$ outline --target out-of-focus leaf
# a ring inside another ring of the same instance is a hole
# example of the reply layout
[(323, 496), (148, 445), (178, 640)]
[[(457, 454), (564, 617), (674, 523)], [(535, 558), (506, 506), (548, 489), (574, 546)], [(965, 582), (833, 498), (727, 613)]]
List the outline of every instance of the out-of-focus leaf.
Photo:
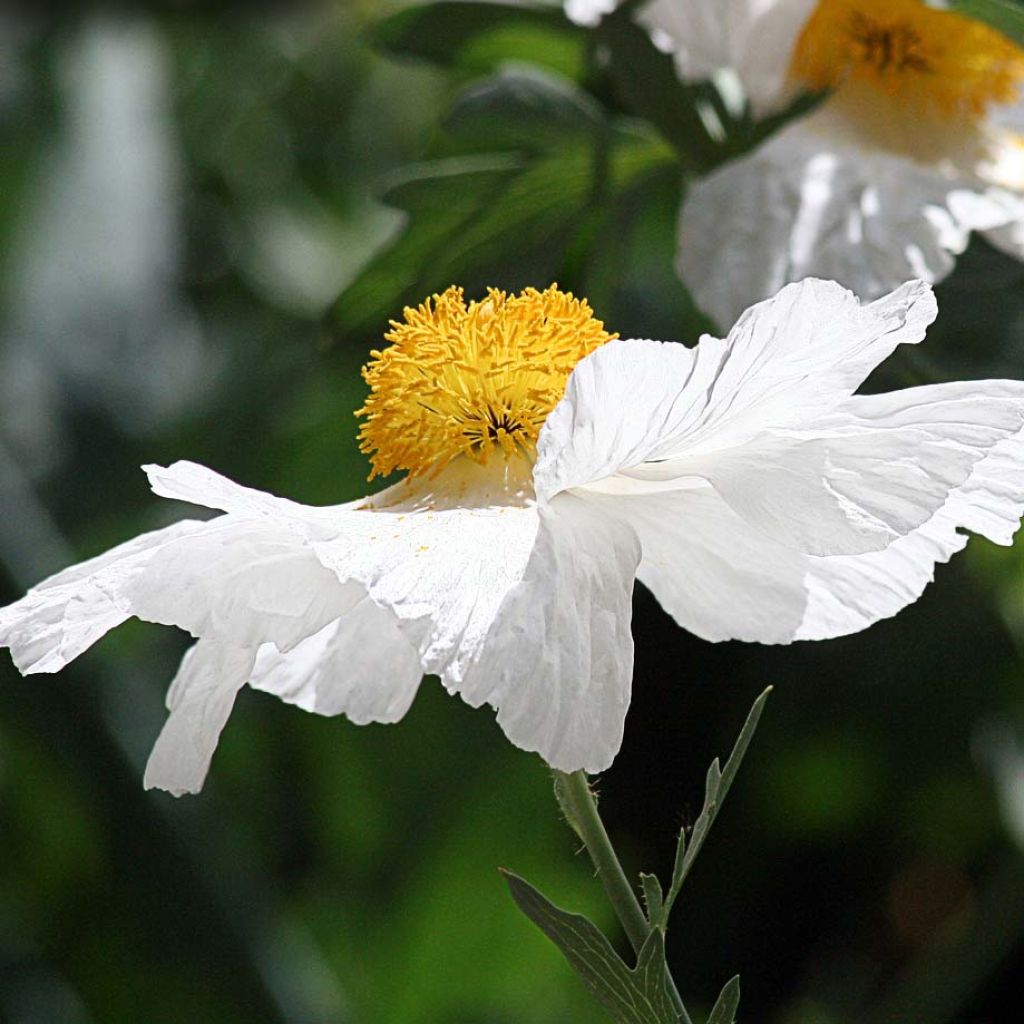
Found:
[(464, 146), (478, 144), (493, 152), (497, 144), (502, 148), (519, 148), (532, 152), (560, 149), (569, 140), (593, 140), (603, 124), (604, 114), (597, 102), (570, 82), (539, 71), (527, 65), (506, 67), (498, 74), (469, 86), (456, 97), (443, 124), (449, 136)]
[[(409, 214), (408, 227), (393, 246), (378, 255), (336, 302), (332, 318), (337, 326), (334, 335), (353, 340), (379, 334), (390, 317), (403, 307), (457, 282), (473, 293), (491, 285), (512, 289), (556, 277), (569, 240), (587, 224), (587, 211), (607, 193), (620, 190), (672, 160), (671, 151), (658, 138), (626, 120), (608, 122), (590, 100), (567, 83), (532, 69), (525, 73), (509, 71), (467, 89), (456, 101), (447, 122), (447, 136), (437, 147), (446, 157), (414, 167), (402, 183), (384, 194), (384, 200)], [(495, 146), (505, 147), (513, 152), (484, 151)]]
[(475, 0), (440, 0), (406, 8), (382, 20), (373, 29), (373, 39), (378, 46), (394, 54), (411, 56), (447, 67), (458, 67), (476, 74), (489, 72), (508, 60), (529, 59), (571, 77), (580, 74), (583, 68), (587, 34), (567, 19), (559, 7), (529, 3), (510, 4)]
[(705, 117), (710, 110), (709, 102), (701, 87), (685, 83), (678, 78), (672, 57), (657, 48), (646, 31), (620, 9), (604, 19), (595, 31), (600, 41), (608, 50), (610, 75), (623, 100), (631, 110), (649, 120), (676, 149), (685, 167), (696, 173), (704, 173), (722, 159), (720, 148), (709, 132)]
[(1024, 5), (1010, 0), (952, 0), (949, 6), (960, 14), (986, 22), (1020, 45), (1024, 45)]
[(388, 202), (409, 214), (409, 225), (393, 245), (373, 259), (335, 304), (334, 315), (342, 324), (345, 337), (381, 331), (389, 318), (397, 313), (401, 303), (440, 287), (437, 275), (431, 273), (432, 262), (450, 238), (458, 233), (496, 196), (524, 162), (512, 154), (490, 158), (446, 160), (415, 167), (409, 180), (387, 193)]
[(706, 1024), (734, 1024), (740, 998), (740, 990), (739, 977), (735, 976), (727, 982), (719, 996)]
[(707, 772), (704, 803), (687, 844), (685, 830), (681, 830), (671, 885), (664, 901), (663, 917), (660, 923), (663, 928), (676, 898), (700, 851), (734, 780), (751, 741), (771, 689), (769, 686), (755, 701), (723, 770), (719, 766), (719, 761), (716, 757)]
[(618, 1024), (676, 1024), (678, 1017), (666, 992), (667, 971), (662, 935), (653, 929), (639, 952), (636, 968), (630, 969), (613, 949), (604, 934), (585, 917), (558, 908), (526, 881), (510, 872), (504, 872), (511, 893), (518, 906), (560, 950), (587, 987)]

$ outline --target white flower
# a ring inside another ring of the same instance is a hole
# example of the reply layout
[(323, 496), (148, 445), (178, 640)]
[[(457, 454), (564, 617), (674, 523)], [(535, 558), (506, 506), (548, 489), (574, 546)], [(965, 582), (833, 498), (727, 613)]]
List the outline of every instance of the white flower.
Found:
[(699, 304), (719, 323), (728, 324), (750, 303), (775, 293), (783, 284), (811, 275), (835, 279), (867, 299), (881, 296), (910, 276), (936, 282), (950, 272), (974, 230), (1024, 260), (1024, 113), (1019, 94), (1024, 75), (1024, 52), (986, 24), (916, 0), (656, 0), (638, 15), (662, 46), (671, 47), (679, 73), (686, 81), (707, 78), (727, 67), (739, 77), (756, 116), (777, 113), (802, 91), (829, 93), (819, 108), (793, 122), (748, 155), (726, 165), (689, 188), (680, 216), (678, 268)]
[(365, 500), (327, 508), (309, 507), (240, 486), (195, 463), (146, 468), (155, 493), (224, 512), (206, 522), (188, 521), (145, 535), (52, 577), (0, 613), (0, 639), (23, 672), (55, 672), (128, 616), (179, 626), (197, 637), (168, 693), (169, 718), (150, 758), (145, 783), (179, 793), (199, 789), (237, 692), (246, 682), (312, 711), (362, 722), (399, 720), (427, 672), (472, 705), (491, 704), (510, 740), (563, 770), (603, 770), (619, 749), (631, 683), (630, 597), (638, 576), (680, 624), (705, 638), (784, 643), (854, 632), (916, 600), (939, 563), (966, 544), (961, 526), (1008, 545), (1024, 506), (1024, 383), (1009, 381), (953, 383), (863, 397), (852, 393), (897, 344), (920, 342), (936, 311), (929, 286), (916, 281), (867, 306), (834, 283), (808, 279), (746, 312), (725, 340), (703, 336), (698, 345), (612, 340), (584, 303), (553, 289), (465, 304), (458, 288), (406, 313), (365, 373), (371, 389), (361, 437), (377, 472), (406, 469), (407, 478)]
[(619, 0), (565, 0), (564, 6), (566, 14), (569, 19), (580, 25), (592, 26), (598, 24), (605, 15), (610, 13), (618, 6)]

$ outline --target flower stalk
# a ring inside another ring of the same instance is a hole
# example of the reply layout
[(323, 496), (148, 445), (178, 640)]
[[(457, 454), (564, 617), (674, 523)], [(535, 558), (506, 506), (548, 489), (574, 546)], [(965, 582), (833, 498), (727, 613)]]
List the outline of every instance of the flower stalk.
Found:
[[(562, 808), (570, 815), (570, 823), (583, 842), (613, 908), (635, 953), (639, 954), (653, 926), (647, 919), (634, 889), (629, 883), (597, 808), (597, 802), (584, 772), (580, 770), (569, 774), (555, 772), (556, 778), (561, 781), (561, 795), (565, 803)], [(666, 972), (668, 994), (683, 1024), (692, 1024), (671, 974)]]

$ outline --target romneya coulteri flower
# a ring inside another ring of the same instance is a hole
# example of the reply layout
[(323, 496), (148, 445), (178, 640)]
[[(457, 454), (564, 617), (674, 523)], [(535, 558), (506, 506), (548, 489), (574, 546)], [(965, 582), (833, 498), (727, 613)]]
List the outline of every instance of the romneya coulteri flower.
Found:
[(630, 598), (638, 577), (682, 626), (705, 638), (783, 643), (855, 632), (915, 601), (940, 563), (967, 543), (962, 527), (1008, 545), (1024, 506), (1024, 382), (949, 383), (869, 396), (853, 394), (868, 374), (900, 344), (920, 342), (937, 309), (928, 285), (914, 281), (867, 305), (835, 283), (809, 279), (746, 311), (725, 340), (704, 336), (697, 345), (614, 339), (586, 304), (553, 288), (510, 296), (496, 290), (468, 304), (457, 287), (406, 311), (364, 371), (370, 392), (361, 414), (361, 442), (376, 475), (406, 474), (371, 497), (332, 507), (310, 507), (244, 487), (192, 462), (145, 467), (155, 493), (223, 512), (209, 521), (186, 521), (143, 535), (45, 581), (0, 613), (0, 638), (23, 672), (55, 672), (128, 617), (179, 626), (196, 638), (168, 692), (169, 716), (149, 761), (145, 783), (179, 793), (199, 789), (238, 690), (247, 683), (308, 710), (364, 722), (401, 719), (426, 672), (474, 706), (491, 704), (508, 738), (562, 770), (605, 770), (619, 749), (631, 686)]
[[(656, 0), (641, 7), (638, 14), (660, 45), (672, 51), (681, 78), (703, 80), (728, 68), (738, 77), (756, 117), (779, 112), (802, 92), (826, 93), (819, 107), (790, 123), (750, 153), (691, 185), (680, 212), (678, 268), (700, 306), (721, 324), (729, 324), (744, 307), (809, 274), (835, 279), (867, 299), (880, 296), (910, 276), (936, 282), (950, 272), (973, 231), (983, 232), (995, 245), (1024, 260), (1024, 110), (1019, 89), (1024, 78), (1024, 51), (984, 23), (918, 0)], [(566, 11), (578, 20), (593, 23), (616, 4), (594, 0), (569, 0)]]

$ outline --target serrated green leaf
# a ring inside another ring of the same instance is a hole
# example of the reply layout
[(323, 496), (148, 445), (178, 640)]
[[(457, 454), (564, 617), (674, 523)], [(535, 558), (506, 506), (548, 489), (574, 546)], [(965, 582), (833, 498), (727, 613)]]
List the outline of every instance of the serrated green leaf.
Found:
[(662, 934), (654, 928), (641, 948), (635, 969), (631, 969), (623, 962), (602, 932), (587, 917), (559, 909), (530, 884), (513, 873), (505, 871), (504, 875), (516, 904), (560, 950), (586, 986), (618, 1024), (677, 1024), (678, 1018), (667, 992), (667, 971)]
[(727, 982), (719, 996), (706, 1024), (734, 1024), (740, 998), (740, 978), (735, 976)]
[(771, 688), (770, 686), (755, 701), (724, 768), (720, 770), (718, 758), (713, 760), (706, 777), (704, 804), (687, 843), (681, 833), (670, 889), (664, 901), (664, 914), (666, 922), (674, 902), (702, 847), (718, 812), (735, 778), (755, 731)]
[(951, 0), (950, 8), (963, 15), (985, 22), (998, 30), (1019, 45), (1024, 46), (1024, 5), (1008, 0)]
[(653, 926), (657, 927), (661, 926), (663, 911), (663, 892), (659, 879), (654, 874), (641, 873), (640, 878), (648, 919)]
[(413, 5), (384, 18), (373, 27), (372, 39), (377, 46), (393, 54), (418, 58), (449, 68), (458, 67), (475, 74), (488, 73), (507, 60), (528, 59), (547, 66), (571, 78), (583, 73), (586, 32), (568, 20), (559, 7), (530, 3), (480, 2), (476, 0), (437, 0), (437, 2)]

